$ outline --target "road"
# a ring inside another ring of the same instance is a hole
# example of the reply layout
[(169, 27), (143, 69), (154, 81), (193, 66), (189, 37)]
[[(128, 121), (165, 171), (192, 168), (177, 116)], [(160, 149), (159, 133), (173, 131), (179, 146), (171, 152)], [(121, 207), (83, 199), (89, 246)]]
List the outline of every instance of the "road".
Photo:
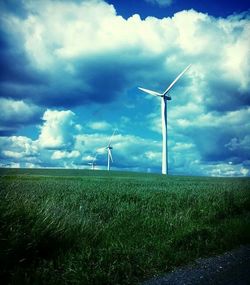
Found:
[(250, 285), (250, 245), (247, 245), (223, 254), (218, 256), (196, 260), (195, 262), (190, 265), (184, 267), (178, 268), (174, 271), (163, 276), (154, 278), (143, 283), (140, 285), (218, 285)]

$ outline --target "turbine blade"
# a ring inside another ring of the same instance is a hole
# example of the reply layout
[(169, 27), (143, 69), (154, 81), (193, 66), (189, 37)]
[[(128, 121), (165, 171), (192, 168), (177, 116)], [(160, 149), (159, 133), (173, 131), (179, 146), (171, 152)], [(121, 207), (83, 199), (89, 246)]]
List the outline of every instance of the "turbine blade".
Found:
[(92, 163), (92, 165), (95, 161), (98, 153), (96, 152), (93, 158)]
[(116, 128), (113, 132), (113, 133), (110, 138), (108, 145), (109, 148), (110, 145), (112, 140), (115, 133), (115, 131), (116, 133), (118, 129)]
[(110, 149), (108, 149), (108, 154), (112, 162), (113, 162), (112, 154)]
[(145, 92), (146, 93), (147, 93), (154, 96), (162, 96), (163, 94), (157, 92), (147, 89), (139, 87), (137, 88)]
[(102, 153), (108, 148), (106, 147), (101, 147), (96, 150), (98, 154), (101, 153)]
[(175, 79), (168, 87), (164, 92), (162, 95), (166, 95), (174, 85), (181, 77), (186, 71), (190, 68), (191, 64), (187, 66)]
[(95, 156), (93, 161), (96, 161), (98, 154), (98, 152), (96, 150)]

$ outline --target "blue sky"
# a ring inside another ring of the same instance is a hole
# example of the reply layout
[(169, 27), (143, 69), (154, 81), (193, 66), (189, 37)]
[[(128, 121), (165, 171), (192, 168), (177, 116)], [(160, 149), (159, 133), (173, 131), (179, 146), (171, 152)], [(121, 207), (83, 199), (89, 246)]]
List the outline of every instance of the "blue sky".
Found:
[(160, 99), (142, 93), (137, 87), (140, 86), (162, 92), (189, 63), (193, 65), (171, 91), (172, 100), (168, 106), (169, 166), (170, 174), (221, 176), (250, 176), (250, 87), (249, 64), (250, 12), (246, 1), (215, 1), (141, 0), (117, 1), (113, 0), (57, 1), (9, 1), (1, 1), (0, 52), (1, 67), (0, 78), (0, 167), (40, 167), (87, 168), (97, 152), (96, 168), (105, 169), (107, 160), (105, 148), (114, 129), (118, 129), (112, 140), (113, 148), (113, 170), (139, 171), (161, 173), (161, 132)]

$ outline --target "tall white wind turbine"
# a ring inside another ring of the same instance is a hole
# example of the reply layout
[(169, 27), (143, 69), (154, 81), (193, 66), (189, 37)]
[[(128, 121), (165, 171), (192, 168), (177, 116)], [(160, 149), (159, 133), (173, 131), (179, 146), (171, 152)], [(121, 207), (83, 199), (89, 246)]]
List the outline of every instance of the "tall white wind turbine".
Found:
[(167, 88), (163, 93), (159, 93), (154, 91), (139, 87), (138, 88), (143, 91), (151, 95), (161, 97), (161, 105), (162, 125), (162, 136), (163, 140), (162, 145), (162, 174), (168, 174), (168, 156), (167, 137), (167, 101), (172, 99), (171, 98), (171, 97), (167, 95), (168, 93), (185, 72), (190, 68), (191, 64), (190, 64), (183, 70)]
[(108, 172), (110, 170), (111, 162), (113, 162), (112, 153), (113, 147), (111, 145), (112, 140), (114, 135), (117, 130), (118, 129), (115, 129), (111, 137), (110, 138), (109, 142), (106, 148), (107, 150), (107, 168)]

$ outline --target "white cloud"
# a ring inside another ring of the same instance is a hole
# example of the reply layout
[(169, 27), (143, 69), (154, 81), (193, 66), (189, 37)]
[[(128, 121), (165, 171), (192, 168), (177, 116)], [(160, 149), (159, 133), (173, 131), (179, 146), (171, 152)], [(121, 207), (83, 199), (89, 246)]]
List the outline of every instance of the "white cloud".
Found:
[[(50, 143), (50, 148), (41, 144), (41, 140), (32, 140), (26, 137), (0, 137), (0, 145), (2, 150), (1, 157), (5, 160), (6, 164), (11, 165), (15, 162), (21, 167), (54, 167), (77, 168), (89, 167), (88, 163), (94, 159), (96, 153), (96, 163), (98, 168), (106, 168), (107, 156), (106, 147), (110, 138), (110, 134), (79, 134), (74, 136), (70, 146), (64, 141), (68, 138), (65, 135), (63, 140), (65, 143), (65, 150), (61, 150), (62, 143), (57, 144), (52, 143), (54, 148), (56, 144), (59, 147), (54, 151), (50, 149), (52, 145)], [(118, 169), (140, 169), (146, 171), (147, 168), (155, 169), (159, 167), (161, 155), (160, 148), (160, 143), (149, 139), (144, 139), (139, 136), (115, 134), (112, 140), (114, 162), (112, 167)], [(65, 127), (62, 122), (67, 126), (69, 120), (63, 120), (59, 126), (55, 118), (60, 117), (62, 111), (52, 111), (52, 113), (47, 110), (44, 115), (47, 121), (49, 116), (50, 121), (50, 125), (54, 122), (53, 134), (58, 134)], [(46, 142), (54, 142), (49, 137)], [(70, 128), (75, 128), (73, 123)]]
[[(210, 54), (222, 54), (221, 49), (213, 50), (207, 49), (208, 45), (220, 46), (224, 49), (229, 44), (239, 44), (244, 47), (247, 36), (247, 25), (243, 32), (246, 36), (239, 38), (233, 28), (244, 28), (246, 22), (233, 19), (233, 18), (217, 20), (205, 14), (190, 10), (177, 13), (171, 18), (157, 19), (153, 17), (149, 17), (142, 21), (138, 15), (134, 15), (126, 20), (117, 14), (113, 6), (101, 1), (85, 1), (80, 4), (55, 1), (42, 1), (38, 3), (30, 2), (27, 8), (32, 14), (27, 18), (23, 20), (19, 20), (13, 17), (8, 19), (13, 26), (21, 25), (20, 30), (24, 38), (27, 52), (36, 61), (40, 64), (44, 65), (47, 61), (52, 62), (60, 57), (73, 57), (104, 53), (108, 50), (113, 51), (122, 47), (133, 48), (142, 48), (146, 46), (151, 51), (155, 49), (157, 45), (161, 47), (160, 51), (165, 51), (174, 46), (182, 49), (190, 53), (198, 54), (207, 52)], [(221, 46), (222, 42), (213, 41), (221, 35), (225, 41), (225, 46)], [(173, 60), (174, 53), (172, 57), (168, 57), (169, 61)], [(68, 63), (67, 66), (72, 68), (74, 67)], [(243, 40), (243, 45), (238, 41)], [(230, 56), (237, 58), (232, 53)], [(50, 60), (45, 60), (50, 56)], [(206, 29), (206, 33), (202, 33)], [(243, 58), (241, 54), (239, 58)]]
[(17, 117), (22, 121), (27, 121), (36, 113), (39, 108), (38, 107), (33, 105), (34, 104), (28, 104), (26, 103), (22, 100), (17, 100), (2, 98), (0, 98), (0, 120), (8, 120), (12, 118), (13, 117)]
[(8, 98), (0, 98), (0, 130), (15, 130), (22, 125), (29, 123), (32, 123), (34, 119), (36, 119), (39, 114), (40, 114), (41, 110), (39, 107), (33, 104), (25, 102), (22, 100), (15, 100)]
[(22, 158), (22, 153), (8, 150), (3, 150), (2, 153), (4, 156), (11, 158), (16, 158), (14, 159), (21, 158)]
[[(206, 112), (203, 108), (203, 112), (197, 113), (194, 121), (194, 115), (192, 119), (193, 112), (189, 110), (182, 112), (182, 108), (173, 112), (174, 114), (177, 125), (188, 127), (193, 127), (197, 126), (204, 127), (217, 127), (226, 126), (230, 124), (235, 127), (243, 126), (250, 127), (250, 123), (247, 121), (250, 117), (250, 107), (242, 110), (229, 111), (222, 114), (214, 112)], [(184, 105), (183, 109), (185, 109)], [(186, 113), (191, 112), (188, 114)]]
[[(88, 81), (90, 61), (97, 57), (109, 61), (110, 57), (115, 58), (115, 62), (126, 71), (125, 79), (129, 80), (131, 88), (137, 85), (138, 81), (145, 82), (155, 80), (159, 82), (164, 82), (191, 61), (195, 64), (191, 72), (193, 89), (199, 92), (199, 98), (203, 99), (210, 94), (216, 97), (216, 85), (221, 82), (234, 84), (235, 91), (242, 92), (249, 90), (250, 80), (248, 75), (249, 65), (248, 41), (250, 32), (248, 19), (231, 17), (217, 19), (211, 16), (191, 10), (178, 12), (172, 17), (160, 19), (149, 17), (142, 21), (139, 15), (134, 15), (127, 20), (117, 15), (114, 7), (102, 1), (84, 1), (80, 3), (55, 1), (24, 2), (29, 15), (25, 20), (11, 16), (5, 17), (5, 24), (15, 36), (22, 39), (26, 53), (36, 68), (44, 70), (54, 76), (59, 72), (66, 72), (71, 80), (68, 86), (84, 86), (86, 92), (91, 92), (94, 88)], [(153, 65), (154, 73), (152, 69), (152, 61), (162, 63), (158, 66)], [(157, 3), (170, 3), (171, 1), (158, 0)], [(82, 80), (76, 79), (80, 71)], [(147, 65), (151, 66), (147, 71)], [(132, 70), (134, 76), (130, 76)]]
[[(101, 1), (84, 1), (80, 3), (64, 1), (49, 1), (25, 1), (28, 16), (20, 19), (12, 15), (6, 15), (3, 21), (8, 32), (24, 48), (24, 52), (36, 70), (43, 70), (50, 79), (50, 83), (53, 87), (50, 92), (32, 93), (28, 96), (31, 101), (40, 96), (40, 101), (45, 96), (51, 105), (56, 97), (62, 106), (72, 100), (81, 104), (91, 101), (98, 102), (97, 95), (101, 103), (107, 96), (113, 99), (123, 94), (133, 92), (135, 86), (141, 85), (149, 88), (163, 90), (188, 63), (192, 62), (193, 66), (178, 83), (171, 92), (172, 100), (169, 106), (169, 119), (170, 147), (176, 151), (172, 165), (188, 169), (191, 161), (197, 161), (194, 167), (198, 168), (202, 165), (201, 161), (205, 157), (207, 164), (217, 162), (219, 171), (224, 174), (222, 159), (234, 162), (231, 167), (235, 167), (235, 157), (229, 157), (227, 152), (217, 157), (207, 157), (221, 144), (220, 150), (231, 152), (248, 148), (246, 134), (250, 127), (250, 109), (245, 106), (249, 104), (250, 79), (249, 74), (249, 18), (239, 15), (226, 18), (217, 18), (191, 10), (178, 12), (172, 17), (161, 19), (149, 17), (142, 21), (139, 15), (134, 15), (127, 20), (117, 15), (113, 6)], [(48, 111), (43, 116), (44, 124), (38, 139), (39, 145), (50, 164), (51, 157), (63, 155), (67, 157), (73, 150), (80, 151), (82, 157), (92, 156), (94, 151), (108, 142), (108, 137), (85, 134), (79, 125), (75, 126), (73, 119), (74, 115), (72, 111)], [(125, 134), (117, 144), (126, 165), (160, 163), (150, 158), (160, 157), (160, 140), (153, 150), (147, 145), (156, 142)], [(20, 110), (30, 118), (35, 107), (24, 101), (11, 101), (5, 98), (2, 102), (6, 105), (3, 118), (20, 117)], [(161, 129), (160, 107), (155, 114), (145, 120), (144, 125), (160, 133)], [(97, 121), (89, 125), (95, 130), (108, 128), (108, 122)], [(5, 157), (18, 156), (18, 151), (5, 147)], [(140, 111), (141, 117), (145, 118), (144, 104), (139, 106), (133, 101), (134, 106)], [(161, 103), (153, 98), (150, 102), (152, 110)], [(122, 82), (114, 92), (113, 83)], [(68, 94), (66, 98), (59, 92), (60, 88)], [(110, 88), (107, 90), (111, 78), (114, 79)], [(53, 154), (44, 148), (58, 151)], [(207, 170), (204, 165), (204, 173), (213, 173)], [(75, 129), (81, 135), (75, 136)], [(32, 90), (40, 91), (40, 87)], [(73, 161), (80, 160), (80, 156)]]
[(249, 169), (242, 167), (240, 168), (240, 172), (243, 176), (247, 176), (249, 173)]
[(41, 132), (38, 139), (40, 146), (43, 148), (53, 149), (68, 148), (72, 145), (73, 141), (74, 131), (74, 126), (73, 119), (75, 114), (71, 110), (64, 111), (50, 110), (48, 109), (44, 114), (42, 118), (45, 122), (41, 128)]
[(89, 127), (94, 130), (112, 130), (112, 125), (105, 121), (99, 121), (95, 122), (92, 122), (88, 124)]
[[(185, 173), (185, 172), (217, 176), (243, 175), (250, 172), (240, 171), (240, 167), (247, 168), (242, 166), (249, 157), (249, 153), (250, 137), (247, 135), (250, 128), (250, 108), (246, 108), (242, 110), (229, 111), (222, 114), (217, 112), (208, 112), (201, 106), (194, 107), (189, 103), (185, 110), (185, 105), (181, 106), (170, 106), (169, 111), (169, 125), (168, 129), (169, 145), (170, 170), (176, 173)], [(148, 124), (149, 128), (160, 134), (161, 132), (161, 125), (160, 108), (158, 114), (149, 114), (149, 120), (150, 124)], [(231, 168), (226, 164), (231, 160)], [(198, 163), (193, 164), (193, 161), (198, 161)]]
[(204, 166), (205, 169), (206, 167), (206, 174), (209, 176), (222, 176), (226, 177), (243, 176), (247, 176), (247, 175), (249, 172), (249, 170), (243, 167), (239, 164), (240, 165), (230, 165), (221, 163), (221, 164), (214, 165), (209, 167), (210, 166)]
[[(160, 152), (160, 143), (149, 139), (145, 139), (137, 136), (116, 134), (113, 137), (111, 144), (113, 148), (113, 152), (114, 166), (123, 168), (126, 167), (141, 167), (141, 169), (145, 169), (145, 167), (149, 165), (153, 167), (153, 168), (157, 167), (160, 162), (159, 157), (161, 157)], [(83, 135), (77, 135), (76, 138), (75, 149), (79, 150), (83, 154), (89, 154), (88, 156), (86, 155), (86, 160), (89, 160), (97, 152), (96, 160), (103, 165), (106, 165), (106, 147), (109, 141), (109, 137), (101, 134), (85, 134)]]
[(174, 0), (145, 0), (145, 1), (150, 3), (159, 5), (160, 6), (170, 6)]
[(191, 143), (186, 143), (178, 142), (173, 146), (172, 151), (186, 151), (191, 149), (195, 147), (195, 145)]
[[(58, 143), (58, 148), (54, 151), (42, 146), (39, 140), (32, 140), (26, 137), (14, 136), (8, 138), (4, 137), (0, 138), (1, 154), (1, 161), (1, 166), (16, 167), (49, 167), (78, 168), (89, 168), (88, 163), (94, 159), (96, 153), (96, 168), (101, 169), (105, 169), (107, 163), (106, 146), (109, 140), (110, 135), (98, 134), (81, 134), (70, 137), (71, 145), (65, 143), (65, 151), (59, 148), (63, 145)], [(111, 168), (138, 171), (160, 171), (161, 163), (161, 141), (156, 141), (132, 135), (128, 135), (114, 134), (112, 141), (114, 162)], [(169, 158), (169, 165), (170, 173), (187, 173), (187, 168), (190, 173), (198, 175), (221, 176), (244, 176), (249, 175), (249, 169), (241, 163), (234, 164), (232, 161), (215, 163), (205, 163), (200, 160), (200, 155), (191, 141), (182, 142), (183, 138), (175, 144), (171, 137), (169, 144), (170, 151)], [(73, 115), (68, 111), (47, 111), (43, 114), (47, 121), (54, 122), (53, 132), (57, 133), (65, 129), (64, 123), (68, 127), (69, 120)], [(247, 136), (242, 140), (236, 140), (232, 139), (227, 147), (233, 149), (242, 149), (248, 146), (249, 136)], [(62, 123), (58, 126), (56, 118), (62, 118)], [(74, 129), (74, 122), (69, 125)], [(67, 136), (64, 136), (62, 141), (67, 140)], [(66, 116), (67, 120), (63, 120)]]
[[(31, 12), (28, 18), (22, 21), (16, 18), (9, 18), (10, 24), (21, 25), (20, 31), (24, 38), (26, 51), (32, 59), (40, 68), (47, 69), (60, 57), (69, 58), (75, 57), (81, 55), (83, 56), (97, 53), (101, 50), (111, 49), (117, 37), (121, 40), (123, 35), (118, 36), (118, 32), (114, 34), (112, 27), (118, 24), (125, 22), (121, 17), (116, 17), (116, 13), (114, 7), (102, 1), (84, 1), (80, 4), (57, 1), (44, 1), (34, 2), (30, 1), (25, 3), (27, 11)], [(64, 67), (68, 69), (70, 65), (70, 73), (75, 68), (71, 65), (68, 64)]]
[(149, 160), (153, 160), (160, 161), (162, 157), (161, 152), (157, 151), (159, 152), (151, 151), (147, 151), (146, 150), (145, 155)]
[(6, 163), (2, 163), (0, 160), (0, 167), (7, 168), (20, 168), (21, 167), (20, 163), (11, 162), (7, 164)]
[(1, 164), (2, 166), (6, 165), (10, 167), (26, 167), (26, 163), (31, 163), (35, 161), (37, 161), (39, 154), (39, 148), (37, 142), (38, 141), (34, 141), (27, 137), (21, 136), (12, 136), (10, 137), (0, 137), (0, 150), (1, 148), (0, 156)]
[(55, 159), (54, 160), (59, 159), (70, 158), (68, 159), (75, 158), (76, 158), (80, 156), (80, 152), (75, 150), (74, 150), (70, 152), (64, 151), (60, 151), (58, 150), (54, 152), (53, 153), (51, 157), (51, 159)]

